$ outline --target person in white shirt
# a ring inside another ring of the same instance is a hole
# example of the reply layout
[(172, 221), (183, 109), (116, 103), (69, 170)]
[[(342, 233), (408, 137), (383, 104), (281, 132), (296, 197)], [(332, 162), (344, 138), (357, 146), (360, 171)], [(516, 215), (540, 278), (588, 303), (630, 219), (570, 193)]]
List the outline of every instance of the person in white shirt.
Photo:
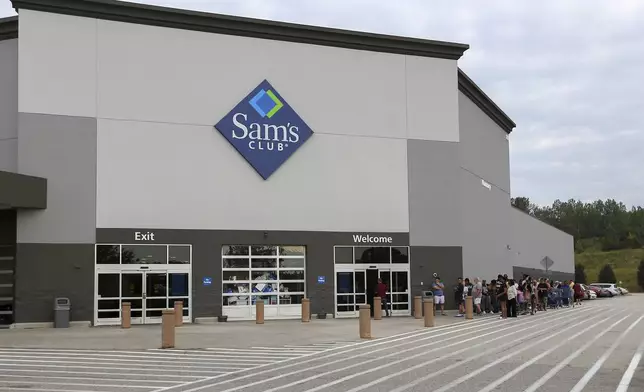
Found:
[(508, 293), (508, 317), (517, 317), (517, 294), (518, 284), (511, 278), (509, 282)]

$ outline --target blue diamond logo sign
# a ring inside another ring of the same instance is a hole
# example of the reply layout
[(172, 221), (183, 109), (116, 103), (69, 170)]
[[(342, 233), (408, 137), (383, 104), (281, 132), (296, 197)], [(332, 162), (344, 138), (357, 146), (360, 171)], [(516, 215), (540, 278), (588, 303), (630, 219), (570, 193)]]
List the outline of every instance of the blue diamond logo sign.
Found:
[(269, 178), (291, 155), (312, 136), (313, 132), (309, 127), (270, 83), (264, 80), (214, 126), (260, 175), (265, 180)]

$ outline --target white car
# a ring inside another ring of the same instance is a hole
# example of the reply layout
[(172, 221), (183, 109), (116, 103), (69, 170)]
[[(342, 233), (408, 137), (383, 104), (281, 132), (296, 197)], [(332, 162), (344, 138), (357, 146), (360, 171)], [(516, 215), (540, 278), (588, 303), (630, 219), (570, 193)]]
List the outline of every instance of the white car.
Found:
[(597, 297), (596, 293), (592, 290), (589, 289), (586, 285), (582, 284), (580, 284), (582, 290), (585, 294), (583, 299), (585, 300), (596, 299)]
[(604, 289), (608, 290), (613, 296), (617, 296), (621, 295), (621, 291), (617, 288), (616, 284), (612, 283), (592, 283), (591, 286), (595, 286)]
[(617, 287), (617, 289), (622, 293), (620, 294), (625, 295), (629, 294), (629, 291), (626, 289), (622, 287)]

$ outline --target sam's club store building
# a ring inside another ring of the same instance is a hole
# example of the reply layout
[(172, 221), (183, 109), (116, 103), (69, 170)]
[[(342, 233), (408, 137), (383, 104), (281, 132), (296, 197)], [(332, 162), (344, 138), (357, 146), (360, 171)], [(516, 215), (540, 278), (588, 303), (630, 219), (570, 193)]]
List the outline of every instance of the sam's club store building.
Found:
[(159, 323), (161, 310), (183, 299), (185, 322), (212, 320), (224, 314), (231, 320), (253, 319), (255, 302), (265, 301), (267, 318), (300, 318), (302, 298), (311, 298), (312, 313), (336, 317), (356, 317), (358, 304), (370, 303), (378, 277), (388, 283), (394, 315), (411, 315), (413, 298), (428, 288), (436, 271), (449, 288), (460, 275), (490, 279), (497, 274), (543, 274), (543, 259), (553, 260), (547, 275), (558, 280), (573, 276), (573, 238), (532, 218), (510, 206), (509, 136), (516, 124), (457, 66), (468, 45), (281, 23), (104, 0), (13, 0), (19, 16), (0, 20), (0, 324), (16, 326), (49, 324), (53, 319), (53, 298), (66, 297), (72, 301), (72, 322), (93, 325), (119, 324), (121, 302), (132, 302), (133, 323)]

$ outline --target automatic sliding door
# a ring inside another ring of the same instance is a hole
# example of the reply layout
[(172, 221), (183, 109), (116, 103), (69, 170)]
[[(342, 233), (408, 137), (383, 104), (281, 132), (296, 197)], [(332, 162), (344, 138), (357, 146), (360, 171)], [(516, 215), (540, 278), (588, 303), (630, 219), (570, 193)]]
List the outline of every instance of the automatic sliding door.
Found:
[(366, 274), (364, 270), (359, 270), (355, 271), (336, 271), (336, 316), (343, 317), (354, 317), (358, 315), (360, 304), (367, 304), (366, 287)]
[(183, 318), (189, 317), (189, 287), (190, 289), (189, 280), (189, 273), (169, 272), (168, 275), (168, 308), (173, 308), (175, 301), (183, 301)]
[(145, 274), (145, 310), (144, 323), (159, 323), (161, 320), (163, 310), (167, 308), (168, 304), (168, 274), (165, 272), (146, 271)]
[(354, 277), (354, 271), (336, 271), (336, 316), (353, 316), (355, 312)]
[(140, 324), (144, 323), (143, 315), (144, 309), (144, 299), (145, 295), (144, 278), (144, 273), (137, 271), (123, 271), (121, 275), (121, 302), (129, 302), (131, 305), (131, 320), (132, 324)]
[(97, 318), (98, 322), (113, 323), (120, 321), (120, 275), (118, 271), (114, 273), (99, 273), (97, 276)]
[(409, 284), (409, 270), (397, 271), (395, 270), (391, 272), (391, 283), (390, 287), (391, 295), (391, 303), (392, 314), (405, 315), (411, 315)]

